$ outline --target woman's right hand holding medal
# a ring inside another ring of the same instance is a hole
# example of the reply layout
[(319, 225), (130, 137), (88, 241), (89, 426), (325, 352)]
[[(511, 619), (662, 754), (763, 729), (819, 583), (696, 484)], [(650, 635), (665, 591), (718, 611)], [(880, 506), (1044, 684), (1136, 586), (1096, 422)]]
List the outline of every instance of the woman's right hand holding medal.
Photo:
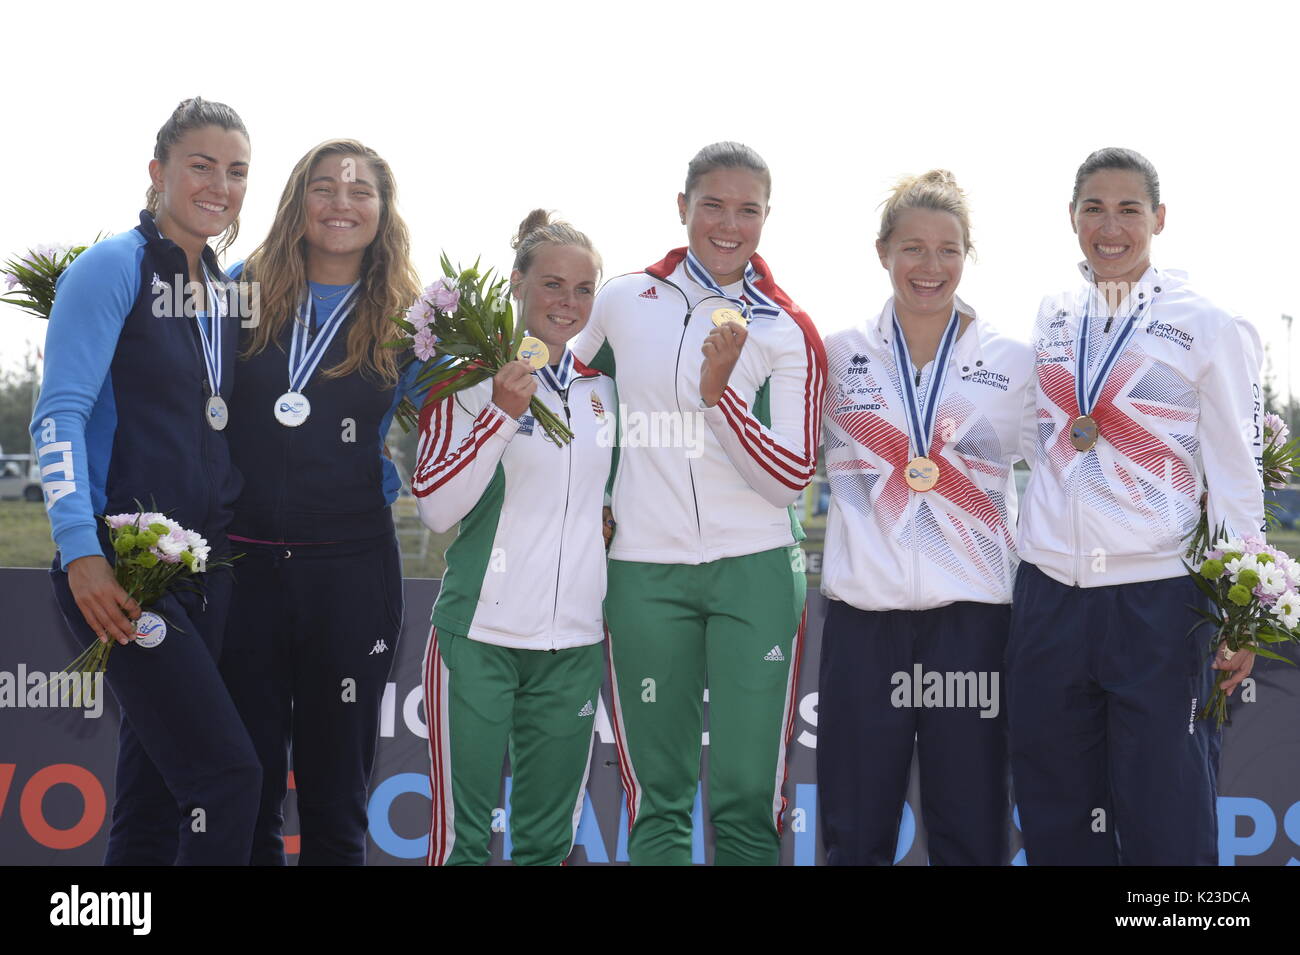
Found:
[(700, 394), (705, 406), (711, 407), (717, 404), (726, 388), (747, 339), (747, 330), (744, 322), (729, 319), (722, 322), (709, 333), (702, 346), (703, 358), (700, 375)]
[(518, 359), (503, 365), (493, 379), (492, 402), (509, 416), (518, 419), (526, 412), (537, 388), (537, 379), (532, 375), (533, 369), (526, 360)]

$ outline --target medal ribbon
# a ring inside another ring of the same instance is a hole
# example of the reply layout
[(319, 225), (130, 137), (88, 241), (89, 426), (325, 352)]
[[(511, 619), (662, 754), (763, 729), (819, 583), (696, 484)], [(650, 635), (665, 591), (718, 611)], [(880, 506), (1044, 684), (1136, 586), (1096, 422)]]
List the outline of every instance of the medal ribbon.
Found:
[(1091, 382), (1087, 381), (1091, 309), (1086, 307), (1080, 323), (1076, 356), (1076, 397), (1080, 415), (1090, 415), (1099, 397), (1105, 382), (1117, 359), (1124, 349), (1136, 330), (1138, 315), (1144, 306), (1139, 305), (1138, 309), (1124, 320), (1124, 325), (1119, 330), (1096, 370), (1095, 378)]
[(222, 376), (222, 323), (225, 316), (224, 301), (217, 295), (210, 272), (204, 264), (203, 269), (206, 288), (211, 309), (209, 316), (211, 335), (206, 331), (202, 320), (196, 315), (196, 321), (201, 341), (201, 347), (210, 387), (210, 395), (220, 396)]
[(308, 343), (308, 324), (313, 316), (309, 293), (300, 302), (297, 320), (294, 325), (289, 356), (289, 391), (300, 393), (320, 363), (326, 351), (347, 316), (356, 305), (356, 292), (360, 285), (359, 281), (349, 288), (330, 316), (323, 324), (314, 338)]
[(928, 456), (934, 423), (946, 376), (947, 367), (960, 325), (959, 313), (955, 309), (943, 334), (934, 362), (934, 368), (923, 408), (918, 400), (915, 381), (912, 372), (913, 366), (903, 332), (895, 311), (893, 316), (894, 338), (894, 350), (910, 432), (909, 436), (916, 446), (916, 456)]
[(692, 251), (688, 249), (686, 259), (686, 270), (693, 280), (718, 296), (736, 304), (746, 317), (756, 317), (774, 319), (781, 313), (781, 308), (756, 288), (758, 273), (750, 263), (746, 264), (743, 281), (743, 290), (744, 298), (734, 298), (725, 294)]
[(572, 377), (574, 357), (572, 352), (566, 348), (564, 355), (554, 371), (548, 364), (543, 366), (534, 373), (555, 393), (561, 393), (569, 386)]

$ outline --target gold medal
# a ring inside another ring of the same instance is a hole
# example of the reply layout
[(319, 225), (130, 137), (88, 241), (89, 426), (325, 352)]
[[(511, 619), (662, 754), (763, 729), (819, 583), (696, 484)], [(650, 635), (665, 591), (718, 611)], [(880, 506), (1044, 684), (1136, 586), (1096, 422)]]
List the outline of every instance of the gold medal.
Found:
[(1080, 415), (1070, 422), (1070, 442), (1077, 451), (1084, 452), (1092, 449), (1097, 443), (1099, 436), (1098, 424), (1090, 415)]
[(919, 492), (926, 492), (935, 487), (939, 479), (939, 469), (937, 463), (927, 457), (919, 456), (910, 460), (906, 465), (905, 480), (908, 486), (913, 490)]
[(526, 361), (535, 370), (540, 369), (549, 363), (549, 351), (545, 343), (534, 337), (529, 336), (522, 339), (517, 357)]
[(743, 314), (737, 309), (724, 307), (713, 311), (711, 317), (712, 322), (715, 326), (720, 327), (729, 323), (736, 323), (743, 327), (747, 325), (747, 320)]

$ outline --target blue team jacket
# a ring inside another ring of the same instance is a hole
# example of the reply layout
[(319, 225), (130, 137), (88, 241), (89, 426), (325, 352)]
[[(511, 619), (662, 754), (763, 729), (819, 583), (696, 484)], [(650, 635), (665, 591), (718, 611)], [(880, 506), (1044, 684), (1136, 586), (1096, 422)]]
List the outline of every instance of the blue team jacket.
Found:
[[(159, 234), (151, 214), (142, 211), (139, 226), (90, 246), (61, 276), (46, 335), (44, 384), (31, 423), (41, 469), (45, 500), (62, 566), (80, 557), (101, 552), (97, 515), (136, 511), (136, 500), (217, 543), (228, 526), (243, 481), (232, 463), (225, 435), (207, 426), (205, 405), (210, 392), (192, 298), (186, 315), (187, 266), (184, 251)], [(231, 400), (240, 310), (237, 302), (222, 321), (221, 394)], [(227, 282), (210, 248), (202, 256), (214, 280)]]

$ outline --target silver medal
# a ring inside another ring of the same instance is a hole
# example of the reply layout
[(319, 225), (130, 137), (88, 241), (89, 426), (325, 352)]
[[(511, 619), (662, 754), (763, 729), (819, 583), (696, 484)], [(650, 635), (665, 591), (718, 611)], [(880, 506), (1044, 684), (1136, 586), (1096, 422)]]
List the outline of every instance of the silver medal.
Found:
[(288, 391), (277, 398), (275, 403), (274, 414), (277, 421), (287, 427), (298, 427), (308, 419), (311, 409), (310, 403), (303, 393), (292, 391)]
[(213, 430), (220, 431), (224, 430), (229, 422), (228, 406), (220, 395), (214, 395), (208, 398), (205, 407), (207, 423)]

